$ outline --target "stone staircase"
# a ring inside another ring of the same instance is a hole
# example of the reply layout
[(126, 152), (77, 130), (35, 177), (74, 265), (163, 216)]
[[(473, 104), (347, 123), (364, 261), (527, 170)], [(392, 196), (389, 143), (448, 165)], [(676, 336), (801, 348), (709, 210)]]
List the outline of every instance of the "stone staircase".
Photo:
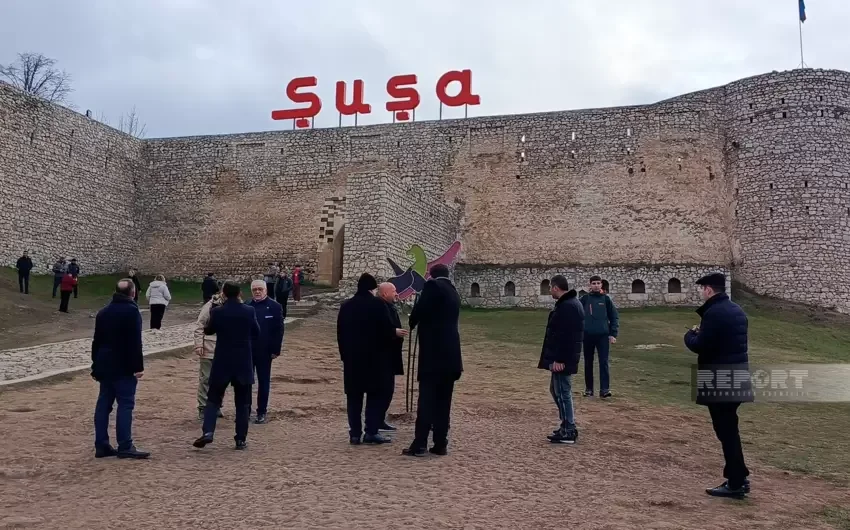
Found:
[(287, 318), (293, 318), (304, 319), (316, 313), (320, 308), (318, 301), (303, 299), (301, 301), (297, 302), (290, 300), (287, 305)]

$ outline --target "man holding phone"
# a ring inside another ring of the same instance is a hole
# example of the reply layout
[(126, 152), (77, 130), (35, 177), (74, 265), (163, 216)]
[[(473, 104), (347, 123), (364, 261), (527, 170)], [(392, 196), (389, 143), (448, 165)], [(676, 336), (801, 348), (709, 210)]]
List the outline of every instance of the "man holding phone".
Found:
[(551, 443), (564, 444), (573, 444), (577, 441), (578, 433), (575, 421), (572, 396), (571, 376), (577, 373), (582, 348), (584, 329), (584, 311), (575, 290), (570, 290), (566, 277), (557, 274), (550, 282), (550, 292), (552, 297), (556, 299), (555, 306), (549, 314), (541, 356), (538, 368), (551, 371), (550, 391), (559, 410), (560, 426), (548, 438)]

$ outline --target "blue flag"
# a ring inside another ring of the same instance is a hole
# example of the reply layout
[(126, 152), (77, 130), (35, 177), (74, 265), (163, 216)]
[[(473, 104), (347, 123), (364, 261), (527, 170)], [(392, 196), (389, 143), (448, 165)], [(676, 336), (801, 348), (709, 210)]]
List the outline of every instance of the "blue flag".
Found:
[(805, 5), (804, 0), (799, 0), (799, 17), (801, 22), (805, 22), (806, 20)]

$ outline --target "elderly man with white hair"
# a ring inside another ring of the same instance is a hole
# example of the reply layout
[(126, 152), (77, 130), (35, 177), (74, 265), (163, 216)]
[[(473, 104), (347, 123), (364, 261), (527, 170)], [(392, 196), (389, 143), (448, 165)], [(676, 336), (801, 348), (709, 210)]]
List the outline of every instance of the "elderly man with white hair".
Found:
[(267, 422), (267, 412), (270, 390), (271, 371), (272, 361), (281, 354), (284, 331), (284, 320), (281, 305), (268, 296), (266, 282), (262, 280), (254, 280), (251, 285), (252, 299), (248, 304), (254, 308), (260, 331), (259, 339), (253, 348), (252, 357), (257, 379), (257, 403), (255, 424), (263, 424)]

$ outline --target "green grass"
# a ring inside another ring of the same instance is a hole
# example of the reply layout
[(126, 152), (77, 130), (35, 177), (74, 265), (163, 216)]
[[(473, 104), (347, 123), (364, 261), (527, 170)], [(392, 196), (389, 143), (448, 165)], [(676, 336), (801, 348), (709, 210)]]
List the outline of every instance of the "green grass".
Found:
[[(688, 328), (700, 321), (693, 308), (646, 308), (620, 310), (620, 335), (611, 352), (612, 387), (622, 399), (637, 399), (652, 405), (671, 405), (685, 407), (708, 418), (703, 408), (692, 402), (690, 381), (692, 365), (697, 357), (683, 346), (683, 336)], [(843, 485), (850, 485), (850, 439), (847, 435), (847, 419), (850, 415), (850, 404), (802, 403), (768, 403), (745, 404), (741, 410), (741, 427), (746, 451), (755, 453), (763, 461), (785, 470), (815, 475)], [(814, 311), (772, 304), (751, 295), (736, 293), (735, 298), (749, 314), (750, 363), (758, 365), (789, 363), (850, 363), (850, 318), (830, 316)], [(492, 345), (493, 361), (518, 361), (525, 365), (532, 365), (538, 361), (547, 318), (546, 310), (469, 310), (462, 312), (463, 331)], [(667, 344), (656, 349), (636, 349), (636, 345)], [(577, 376), (583, 379), (583, 367)]]
[(850, 530), (850, 509), (839, 507), (828, 507), (821, 511), (820, 516), (835, 528), (839, 530)]

